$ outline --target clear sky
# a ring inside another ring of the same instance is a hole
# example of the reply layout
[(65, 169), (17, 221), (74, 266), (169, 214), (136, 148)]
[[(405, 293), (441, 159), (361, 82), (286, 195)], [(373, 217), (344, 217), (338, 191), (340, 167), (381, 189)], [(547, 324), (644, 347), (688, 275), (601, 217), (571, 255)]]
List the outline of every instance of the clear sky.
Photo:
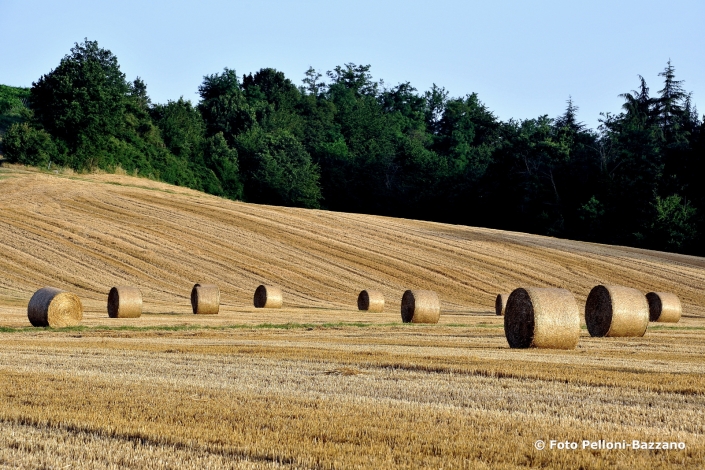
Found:
[(592, 0), (588, 1), (522, 0), (403, 0), (310, 1), (258, 0), (158, 0), (150, 1), (62, 0), (0, 0), (0, 84), (26, 87), (56, 66), (73, 45), (86, 37), (113, 51), (129, 80), (141, 76), (154, 103), (182, 97), (197, 102), (197, 89), (204, 75), (217, 73), (227, 66), (242, 75), (267, 67), (277, 68), (298, 85), (310, 65), (323, 73), (345, 63), (370, 64), (374, 78), (382, 78), (389, 87), (407, 80), (421, 92), (435, 83), (446, 88), (453, 97), (474, 92), (501, 120), (534, 118), (544, 114), (554, 117), (563, 113), (569, 95), (580, 109), (578, 117), (590, 127), (597, 127), (600, 112), (618, 112), (622, 102), (618, 95), (638, 87), (638, 74), (644, 75), (653, 93), (661, 89), (660, 73), (670, 58), (687, 91), (691, 91), (701, 113), (705, 111), (705, 0)]

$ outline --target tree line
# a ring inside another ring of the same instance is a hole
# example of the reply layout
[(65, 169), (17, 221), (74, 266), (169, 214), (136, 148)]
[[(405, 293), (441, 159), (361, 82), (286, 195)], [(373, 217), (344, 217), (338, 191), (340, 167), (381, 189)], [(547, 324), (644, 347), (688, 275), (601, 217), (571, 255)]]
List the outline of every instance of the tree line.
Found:
[(624, 102), (620, 113), (603, 113), (598, 130), (589, 129), (577, 119), (578, 107), (569, 99), (564, 113), (557, 117), (541, 116), (534, 119), (501, 121), (473, 94), (454, 98), (441, 86), (420, 93), (408, 82), (389, 87), (372, 77), (369, 65), (343, 64), (323, 75), (310, 67), (299, 86), (271, 67), (241, 76), (231, 69), (205, 76), (198, 90), (200, 99), (196, 105), (182, 98), (162, 104), (152, 104), (143, 80), (127, 81), (114, 54), (88, 39), (70, 50), (57, 67), (8, 99), (0, 92), (0, 112), (9, 124), (1, 143), (6, 160), (37, 166), (59, 165), (79, 171), (98, 169), (124, 171), (234, 199), (250, 202), (395, 216), (527, 232), (560, 237), (702, 255), (705, 232), (705, 187), (699, 179), (705, 174), (705, 125), (669, 60), (662, 74), (662, 88), (653, 94), (642, 77), (635, 90), (621, 95)]

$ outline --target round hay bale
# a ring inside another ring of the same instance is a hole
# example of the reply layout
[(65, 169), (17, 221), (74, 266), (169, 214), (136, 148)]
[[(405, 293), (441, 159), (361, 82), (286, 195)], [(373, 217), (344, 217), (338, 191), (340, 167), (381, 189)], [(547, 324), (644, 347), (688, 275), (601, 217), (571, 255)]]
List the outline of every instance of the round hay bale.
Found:
[(594, 337), (640, 337), (644, 335), (648, 326), (649, 318), (649, 307), (645, 296), (639, 291), (635, 289), (621, 286), (607, 285), (598, 285), (593, 288), (588, 296), (585, 307), (585, 319), (589, 333)]
[(213, 314), (218, 314), (219, 310), (220, 294), (218, 286), (213, 284), (195, 284), (191, 292), (191, 302), (193, 313), (198, 315)]
[(384, 297), (383, 293), (379, 291), (369, 290), (364, 290), (359, 293), (357, 304), (358, 302), (358, 309), (362, 311), (366, 311), (374, 313), (378, 313), (383, 312), (384, 308)]
[(261, 285), (255, 290), (253, 302), (256, 308), (281, 308), (283, 304), (283, 298), (281, 288), (276, 286)]
[(505, 335), (511, 348), (529, 348), (574, 349), (578, 343), (580, 332), (580, 315), (578, 306), (572, 293), (566, 289), (556, 288), (517, 288), (508, 296), (504, 318), (504, 325)]
[(107, 305), (108, 314), (110, 318), (140, 318), (142, 311), (142, 295), (139, 288), (131, 286), (118, 286), (110, 288)]
[(673, 293), (649, 292), (646, 297), (649, 307), (649, 319), (653, 322), (663, 322), (676, 323), (680, 320), (682, 312), (681, 303), (679, 297)]
[(496, 316), (503, 316), (505, 313), (507, 301), (510, 294), (507, 293), (503, 294), (498, 294), (496, 298), (495, 305)]
[(408, 290), (404, 292), (401, 303), (401, 311), (402, 321), (406, 323), (438, 323), (440, 315), (440, 302), (438, 296), (435, 291), (421, 290)]
[(78, 325), (82, 321), (83, 309), (79, 297), (75, 294), (51, 287), (44, 287), (35, 292), (29, 302), (27, 310), (28, 318), (31, 324), (36, 327), (47, 327), (58, 328)]

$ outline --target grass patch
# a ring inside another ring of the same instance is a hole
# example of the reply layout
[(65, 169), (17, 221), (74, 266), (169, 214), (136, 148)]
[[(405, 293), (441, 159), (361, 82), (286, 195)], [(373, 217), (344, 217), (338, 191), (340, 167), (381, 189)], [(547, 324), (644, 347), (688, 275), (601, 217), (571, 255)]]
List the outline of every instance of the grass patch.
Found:
[(181, 325), (131, 326), (133, 325), (109, 326), (105, 325), (99, 326), (77, 326), (60, 328), (40, 327), (0, 327), (0, 333), (52, 332), (65, 333), (111, 331), (182, 331), (205, 330), (256, 330), (260, 329), (283, 330), (320, 329), (358, 328), (377, 327), (416, 327), (431, 328), (435, 327), (490, 328), (500, 328), (504, 326), (483, 323), (474, 325), (466, 324), (457, 324), (435, 325), (396, 322), (388, 323), (351, 322), (330, 322), (326, 323), (272, 323), (215, 325), (217, 326), (195, 324)]
[(649, 326), (647, 330), (647, 331), (652, 330), (705, 330), (705, 326), (693, 326), (695, 327), (687, 326)]
[(453, 323), (442, 325), (440, 326), (451, 327), (458, 327), (481, 328), (504, 328), (503, 323), (498, 323), (480, 322), (476, 324), (469, 324)]
[(10, 327), (0, 327), (0, 333), (11, 333), (26, 332), (39, 329), (42, 330), (46, 330), (50, 328), (46, 328), (24, 327), (20, 327), (16, 328)]
[(252, 324), (240, 324), (220, 325), (214, 326), (194, 324), (190, 325), (176, 325), (138, 326), (125, 325), (117, 326), (77, 326), (60, 328), (40, 327), (0, 327), (0, 333), (14, 333), (46, 331), (59, 333), (66, 332), (119, 331), (174, 331), (207, 330), (250, 329), (279, 329), (283, 330), (300, 329), (355, 327), (359, 328), (371, 326), (379, 326), (371, 323), (353, 322), (339, 322), (335, 323), (290, 323), (276, 324), (272, 323)]

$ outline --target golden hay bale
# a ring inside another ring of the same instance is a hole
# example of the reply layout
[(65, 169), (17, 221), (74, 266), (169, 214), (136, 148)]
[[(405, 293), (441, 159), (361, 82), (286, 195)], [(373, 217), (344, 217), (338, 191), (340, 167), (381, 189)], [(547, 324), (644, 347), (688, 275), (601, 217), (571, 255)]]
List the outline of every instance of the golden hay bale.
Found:
[(578, 306), (572, 293), (566, 289), (556, 288), (517, 288), (508, 296), (504, 318), (504, 325), (505, 335), (511, 348), (530, 348), (574, 349), (578, 343), (580, 332), (580, 315)]
[(663, 322), (676, 323), (680, 320), (682, 312), (681, 302), (678, 296), (671, 293), (653, 292), (649, 292), (646, 297), (649, 307), (650, 321), (655, 322)]
[(283, 298), (281, 288), (276, 286), (261, 285), (256, 288), (253, 301), (256, 308), (281, 308), (283, 304)]
[(195, 284), (191, 293), (191, 303), (194, 314), (204, 315), (207, 314), (218, 314), (219, 310), (220, 294), (218, 286), (213, 284)]
[(401, 303), (401, 313), (403, 322), (408, 323), (438, 323), (440, 315), (440, 302), (438, 296), (435, 291), (421, 290), (408, 290), (404, 292)]
[(141, 316), (142, 310), (142, 295), (139, 288), (131, 286), (115, 286), (109, 291), (107, 307), (109, 318), (137, 318)]
[(81, 322), (83, 314), (83, 308), (79, 297), (75, 294), (51, 287), (45, 287), (36, 291), (29, 302), (27, 310), (28, 318), (31, 324), (36, 327), (48, 327), (57, 328), (77, 325)]
[(383, 312), (384, 308), (384, 297), (383, 293), (379, 291), (369, 290), (364, 290), (359, 293), (357, 304), (358, 302), (358, 309), (364, 311), (376, 313)]
[(645, 296), (639, 291), (635, 289), (621, 286), (607, 285), (598, 285), (593, 288), (588, 296), (585, 307), (585, 319), (589, 333), (594, 337), (640, 337), (644, 335), (648, 326), (649, 318), (649, 307)]
[(495, 305), (496, 316), (503, 316), (505, 313), (507, 301), (510, 294), (507, 293), (503, 294), (498, 294), (496, 298)]

